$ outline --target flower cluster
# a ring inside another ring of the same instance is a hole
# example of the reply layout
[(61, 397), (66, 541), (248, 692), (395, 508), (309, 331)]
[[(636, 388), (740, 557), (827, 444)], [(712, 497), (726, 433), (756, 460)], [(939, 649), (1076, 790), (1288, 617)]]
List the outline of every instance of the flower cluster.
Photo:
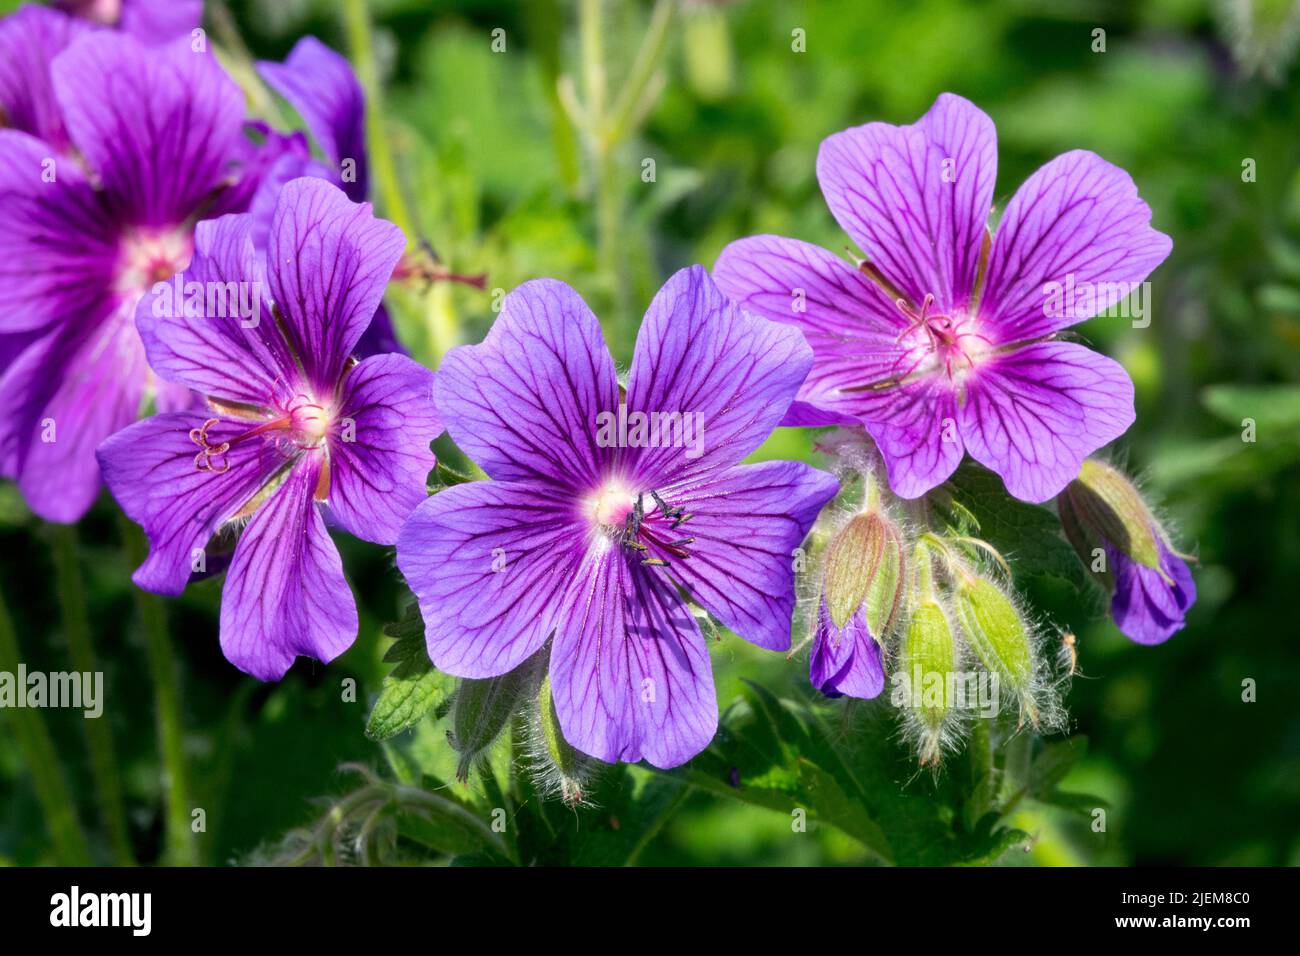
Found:
[[(1149, 507), (1116, 469), (1087, 457), (1122, 434), (1134, 419), (1132, 382), (1117, 363), (1061, 335), (1067, 327), (1111, 307), (1170, 253), (1128, 174), (1090, 153), (1072, 152), (1045, 165), (1022, 186), (990, 232), (997, 145), (991, 120), (971, 104), (947, 93), (912, 127), (871, 123), (825, 140), (816, 167), (832, 213), (868, 257), (852, 264), (796, 240), (761, 235), (727, 246), (712, 276), (700, 265), (677, 271), (648, 305), (629, 372), (619, 376), (595, 315), (568, 284), (537, 278), (511, 291), (484, 341), (449, 351), (436, 375), (402, 352), (382, 303), (389, 281), (415, 271), (406, 235), (370, 208), (364, 93), (346, 60), (310, 36), (256, 73), (303, 118), (311, 138), (245, 115), (245, 96), (208, 49), (198, 2), (124, 1), (23, 8), (0, 22), (0, 465), (43, 519), (77, 522), (105, 484), (151, 546), (133, 581), (158, 594), (178, 595), (192, 579), (225, 570), (219, 640), (229, 661), (262, 680), (279, 680), (300, 656), (330, 662), (356, 639), (359, 617), (330, 528), (395, 549), (397, 565), (417, 599), (432, 665), (461, 679), (452, 717), (461, 775), (521, 711), (552, 791), (576, 803), (592, 760), (678, 766), (710, 744), (719, 720), (707, 638), (715, 622), (764, 650), (789, 650), (810, 531), (825, 538), (809, 613), (811, 683), (827, 696), (878, 697), (889, 679), (923, 764), (933, 763), (961, 736), (975, 702), (1014, 710), (1019, 722), (1052, 727), (1057, 713), (1035, 625), (1015, 594), (1002, 555), (977, 537), (930, 525), (924, 496), (948, 480), (967, 451), (1026, 503), (1056, 500), (1064, 532), (1112, 595), (1113, 618), (1136, 641), (1155, 644), (1179, 628), (1196, 594), (1186, 563)], [(778, 426), (841, 427), (835, 459), (851, 508), (834, 475), (797, 461), (748, 461)], [(428, 492), (433, 440), (444, 431), (487, 476)], [(1100, 289), (1062, 311), (1060, 290)]]

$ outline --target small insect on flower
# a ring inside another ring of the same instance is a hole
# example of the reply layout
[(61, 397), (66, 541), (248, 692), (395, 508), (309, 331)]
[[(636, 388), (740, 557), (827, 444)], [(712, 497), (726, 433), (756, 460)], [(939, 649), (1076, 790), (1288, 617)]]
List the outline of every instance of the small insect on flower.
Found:
[[(550, 641), (549, 676), (554, 714), (565, 739), (582, 753), (607, 762), (646, 760), (660, 768), (680, 764), (708, 745), (719, 719), (706, 641), (683, 593), (745, 639), (774, 651), (788, 648), (795, 595), (792, 554), (839, 485), (833, 477), (803, 464), (777, 461), (740, 465), (781, 420), (812, 359), (798, 330), (745, 315), (721, 296), (701, 266), (675, 274), (654, 299), (642, 325), (626, 387), (626, 415), (620, 415), (620, 386), (596, 318), (572, 288), (554, 280), (529, 281), (511, 293), (483, 344), (453, 349), (445, 358), (435, 387), (438, 407), (452, 438), (493, 480), (454, 485), (426, 500), (410, 518), (398, 543), (398, 566), (420, 601), (430, 657), (440, 669), (461, 677), (484, 678), (508, 673)], [(651, 421), (704, 422), (705, 443), (600, 440), (602, 420), (630, 420), (637, 412)]]
[(321, 179), (302, 178), (281, 189), (265, 258), (254, 250), (250, 215), (233, 215), (198, 224), (194, 260), (183, 276), (187, 282), (264, 284), (270, 298), (260, 306), (266, 319), (250, 327), (239, 318), (187, 310), (156, 315), (149, 295), (141, 302), (137, 324), (152, 367), (160, 377), (205, 395), (205, 407), (156, 415), (116, 433), (98, 451), (106, 482), (128, 516), (143, 526), (150, 540), (150, 555), (132, 578), (142, 589), (179, 595), (212, 536), (245, 522), (223, 589), (219, 638), (229, 661), (262, 680), (280, 679), (299, 654), (328, 662), (348, 647), (357, 634), (357, 610), (323, 516), (365, 541), (393, 545), (405, 518), (425, 498), (427, 475), (435, 463), (429, 444), (441, 430), (432, 400), (433, 374), (405, 356), (387, 354), (356, 361), (351, 353), (373, 315), (404, 244), (402, 232)]
[(1071, 632), (1062, 633), (1060, 655), (1061, 663), (1066, 677), (1074, 677), (1078, 671), (1078, 649), (1076, 635)]
[(869, 258), (852, 266), (819, 247), (776, 236), (755, 236), (728, 245), (716, 263), (715, 278), (724, 293), (753, 313), (800, 327), (814, 352), (814, 364), (785, 425), (864, 424), (885, 458), (890, 485), (898, 495), (914, 499), (947, 480), (966, 453), (1001, 475), (1010, 494), (1035, 503), (1051, 499), (1074, 477), (1084, 457), (1124, 433), (1134, 419), (1133, 384), (1121, 365), (1076, 343), (1060, 340), (1060, 332), (1119, 303), (1167, 257), (1172, 242), (1149, 226), (1151, 213), (1128, 174), (1092, 153), (1074, 150), (1050, 161), (1027, 180), (1010, 200), (995, 236), (988, 231), (997, 167), (996, 133), (990, 117), (959, 96), (944, 93), (918, 122), (906, 127), (874, 122), (834, 134), (821, 143), (816, 172), (833, 215)]

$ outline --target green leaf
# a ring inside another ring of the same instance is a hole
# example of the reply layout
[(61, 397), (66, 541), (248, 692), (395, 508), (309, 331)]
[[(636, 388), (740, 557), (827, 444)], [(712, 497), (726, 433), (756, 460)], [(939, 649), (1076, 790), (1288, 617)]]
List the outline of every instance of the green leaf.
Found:
[(1063, 740), (1046, 743), (1031, 762), (1027, 787), (1028, 796), (1041, 801), (1055, 790), (1068, 773), (1087, 752), (1088, 741), (1086, 736), (1078, 735)]
[(401, 836), (432, 850), (455, 856), (487, 854), (500, 860), (510, 859), (510, 850), (502, 836), (493, 830), (490, 816), (478, 808), (447, 795), (446, 791), (436, 792), (413, 788), (397, 788), (397, 830)]
[(380, 693), (367, 721), (366, 736), (377, 741), (387, 740), (413, 727), (433, 711), (440, 718), (446, 711), (454, 685), (454, 678), (435, 669), (427, 656), (423, 623), (417, 604), (412, 603), (401, 620), (387, 626), (384, 631), (385, 635), (397, 639), (384, 655), (384, 661), (396, 665), (384, 679)]
[(864, 718), (849, 731), (830, 725), (817, 707), (777, 697), (758, 684), (748, 684), (743, 700), (724, 714), (719, 734), (710, 749), (670, 775), (708, 793), (789, 814), (804, 809), (810, 822), (833, 826), (862, 844), (885, 862), (903, 865), (967, 865), (991, 862), (1008, 848), (1024, 842), (1024, 835), (995, 824), (996, 814), (969, 830), (962, 821), (966, 785), (949, 774), (917, 778), (914, 754), (900, 744), (891, 719), (881, 709), (868, 706), (855, 709)]
[(1056, 807), (1086, 816), (1091, 815), (1095, 809), (1109, 809), (1110, 805), (1108, 801), (1093, 794), (1065, 791), (1056, 791), (1036, 799), (1040, 803)]
[(1008, 494), (999, 475), (966, 460), (945, 485), (931, 495), (931, 500), (940, 516), (955, 533), (977, 535), (995, 547), (1011, 564), (1015, 574), (1036, 577), (1048, 576), (1063, 579), (1081, 588), (1087, 585), (1085, 574), (1072, 547), (1064, 540), (1056, 515), (1048, 508), (1018, 500)]

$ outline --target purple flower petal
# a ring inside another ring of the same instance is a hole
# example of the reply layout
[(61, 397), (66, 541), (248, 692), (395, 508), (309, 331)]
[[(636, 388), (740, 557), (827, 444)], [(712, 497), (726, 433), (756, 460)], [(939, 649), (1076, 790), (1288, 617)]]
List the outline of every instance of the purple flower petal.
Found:
[(220, 641), (225, 657), (242, 670), (262, 680), (280, 680), (300, 654), (327, 663), (351, 646), (358, 630), (358, 618), (354, 598), (344, 576), (341, 559), (313, 499), (320, 473), (320, 459), (310, 456), (301, 460), (253, 517), (239, 542), (223, 589), (220, 620)]
[(1107, 547), (1107, 556), (1115, 578), (1115, 592), (1112, 599), (1111, 614), (1121, 631), (1136, 642), (1149, 645), (1161, 643), (1184, 627), (1186, 612), (1196, 600), (1197, 591), (1188, 565), (1159, 540), (1160, 564), (1165, 576), (1155, 569), (1138, 564), (1113, 547)]
[[(199, 223), (195, 233), (195, 253), (188, 269), (178, 278), (184, 298), (178, 301), (176, 280), (163, 283), (141, 299), (136, 314), (136, 324), (153, 369), (165, 379), (227, 402), (269, 407), (288, 398), (297, 372), (294, 359), (277, 327), (268, 301), (269, 291), (263, 267), (250, 238), (251, 216), (232, 215)], [(189, 309), (185, 287), (195, 283), (203, 293), (200, 310)]]
[(0, 464), (6, 477), (14, 478), (31, 509), (46, 520), (65, 523), (78, 520), (96, 499), (100, 486), (99, 468), (94, 453), (97, 446), (112, 433), (130, 423), (137, 415), (147, 369), (142, 348), (123, 307), (100, 319), (73, 330), (57, 328), (29, 346), (5, 371), (0, 381)]
[(56, 98), (50, 73), (50, 63), (73, 39), (89, 29), (85, 23), (48, 8), (39, 6), (24, 6), (0, 20), (0, 128), (7, 127), (27, 133), (50, 144), (54, 153), (65, 153), (69, 145), (61, 108)]
[(491, 677), (511, 671), (538, 650), (551, 635), (585, 550), (588, 532), (577, 523), (573, 502), (558, 494), (553, 484), (537, 482), (475, 482), (451, 486), (424, 501), (405, 523), (397, 543), (397, 566), (418, 598), (425, 623), (430, 659), (442, 670), (461, 677)]
[(186, 38), (163, 47), (146, 47), (130, 36), (97, 30), (77, 39), (52, 63), (53, 83), (72, 140), (98, 178), (112, 210), (136, 227), (173, 228), (184, 222), (222, 186), (231, 174), (230, 162), (240, 153), (244, 97), (210, 52), (194, 52)]
[(965, 403), (959, 412), (961, 433), (966, 447), (975, 459), (1001, 475), (1010, 494), (1027, 501), (1042, 502), (1056, 495), (1077, 476), (1084, 457), (1123, 434), (1135, 419), (1132, 381), (1119, 363), (1075, 343), (1042, 342), (986, 360), (965, 381)]
[(280, 193), (269, 239), (268, 268), (272, 293), (309, 382), (322, 394), (332, 390), (355, 346), (375, 314), (393, 270), (404, 249), (405, 239), (399, 227), (375, 217), (369, 203), (354, 204), (333, 185), (319, 179), (301, 178), (286, 184)]
[(198, 450), (190, 432), (203, 427), (212, 414), (203, 409), (153, 416), (117, 432), (101, 444), (97, 453), (105, 481), (127, 516), (143, 527), (151, 545), (147, 560), (133, 573), (133, 580), (140, 588), (162, 594), (180, 595), (194, 570), (194, 549), (203, 549), (220, 527), (253, 498), (285, 461), (263, 442), (233, 442), (251, 427), (247, 421), (219, 420), (205, 430), (212, 445), (232, 442), (224, 458), (226, 471), (198, 469), (195, 461)]
[(917, 123), (904, 127), (875, 122), (832, 135), (822, 143), (817, 162), (817, 174), (828, 203), (838, 222), (882, 272), (918, 305), (927, 294), (933, 294), (941, 312), (966, 306), (972, 291), (992, 200), (997, 164), (995, 127), (987, 115), (963, 98), (945, 92)]
[(435, 384), (436, 406), (453, 440), (493, 478), (500, 481), (535, 480), (556, 482), (568, 489), (592, 490), (605, 480), (615, 451), (597, 446), (597, 415), (617, 408), (618, 389), (613, 360), (605, 345), (597, 319), (575, 291), (560, 281), (545, 279), (526, 282), (506, 296), (502, 311), (481, 345), (456, 347), (445, 356)]
[(639, 482), (648, 488), (735, 464), (757, 448), (780, 422), (812, 364), (812, 353), (797, 330), (746, 314), (722, 296), (702, 266), (694, 266), (674, 274), (651, 302), (639, 333), (627, 387), (628, 412), (671, 413), (694, 417), (695, 442), (661, 442), (661, 447), (639, 448), (629, 454)]
[(743, 309), (771, 320), (798, 326), (814, 353), (814, 364), (798, 393), (798, 401), (784, 421), (786, 425), (814, 426), (855, 422), (856, 417), (842, 406), (853, 400), (839, 390), (861, 386), (893, 376), (903, 354), (898, 339), (908, 320), (875, 284), (835, 255), (808, 243), (776, 236), (757, 236), (728, 244), (720, 256), (712, 273), (719, 289)]
[(354, 536), (381, 544), (395, 544), (406, 518), (427, 498), (427, 475), (436, 463), (429, 443), (443, 431), (433, 405), (433, 373), (404, 355), (375, 355), (359, 363), (346, 377), (329, 441), (331, 470), (328, 502), (333, 516)]
[[(1040, 337), (1105, 311), (1127, 296), (1127, 286), (1141, 282), (1167, 257), (1172, 247), (1170, 238), (1150, 227), (1151, 212), (1128, 173), (1088, 151), (1071, 151), (1052, 160), (1035, 172), (1013, 196), (1001, 221), (992, 248), (981, 310), (981, 323), (996, 344)], [(1056, 316), (1048, 283), (1068, 284), (1077, 291)], [(1086, 286), (1092, 295), (1081, 295)]]
[(622, 549), (609, 547), (590, 550), (571, 590), (551, 649), (550, 674), (555, 708), (565, 739), (580, 751), (607, 762), (645, 760), (659, 768), (677, 767), (704, 749), (716, 732), (718, 712), (707, 648), (693, 616), (658, 569), (630, 563)]
[(863, 699), (876, 698), (883, 690), (885, 679), (880, 646), (870, 633), (861, 609), (848, 622), (842, 631), (835, 627), (823, 602), (819, 611), (816, 633), (810, 658), (810, 680), (813, 686), (828, 697), (848, 696)]
[(690, 557), (679, 560), (652, 547), (654, 554), (668, 560), (670, 575), (689, 591), (693, 598), (742, 638), (767, 649), (786, 650), (790, 645), (790, 623), (795, 603), (794, 578), (795, 555), (820, 511), (839, 489), (835, 477), (800, 463), (775, 461), (729, 468), (664, 489), (664, 496), (693, 516), (674, 535), (693, 539), (685, 547)]
[[(363, 201), (368, 193), (368, 173), (365, 140), (365, 99), (361, 86), (347, 60), (312, 36), (306, 36), (299, 40), (283, 64), (264, 61), (258, 63), (257, 68), (268, 84), (288, 100), (303, 118), (316, 141), (335, 167), (332, 178), (341, 181), (342, 188), (353, 201)], [(351, 159), (355, 165), (351, 178), (341, 178), (341, 165)]]
[(957, 402), (949, 382), (939, 378), (923, 378), (904, 385), (878, 391), (858, 393), (854, 407), (884, 458), (890, 485), (895, 494), (905, 498), (916, 498), (945, 481), (960, 464), (964, 451)]
[[(0, 130), (0, 332), (11, 333), (39, 329), (60, 318), (83, 320), (101, 316), (113, 307), (112, 282), (118, 255), (118, 226), (102, 207), (90, 182), (74, 161), (57, 156), (49, 145), (17, 131)], [(46, 181), (51, 170), (55, 181)]]

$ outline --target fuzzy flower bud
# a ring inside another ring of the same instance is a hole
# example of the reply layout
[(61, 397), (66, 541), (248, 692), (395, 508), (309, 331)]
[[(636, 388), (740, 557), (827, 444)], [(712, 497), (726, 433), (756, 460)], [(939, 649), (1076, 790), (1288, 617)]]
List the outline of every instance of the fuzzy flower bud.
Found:
[(1184, 614), (1196, 599), (1195, 585), (1184, 557), (1174, 550), (1169, 538), (1136, 488), (1119, 471), (1104, 463), (1090, 458), (1083, 463), (1079, 476), (1057, 499), (1058, 511), (1065, 534), (1086, 566), (1113, 594), (1110, 613), (1121, 631), (1136, 642), (1147, 644), (1161, 643), (1184, 626)]
[(881, 512), (873, 511), (855, 516), (833, 539), (827, 549), (824, 589), (824, 597), (831, 623), (837, 628), (843, 629), (860, 609), (864, 610), (867, 624), (873, 635), (884, 636), (900, 606), (905, 569), (902, 538), (896, 526)]
[[(922, 765), (937, 763), (945, 738), (945, 729), (953, 715), (948, 693), (957, 664), (957, 649), (949, 620), (930, 583), (928, 558), (923, 547), (918, 549), (919, 576), (922, 581), (922, 591), (919, 602), (912, 614), (902, 641), (902, 668), (895, 675), (895, 703), (909, 706), (914, 725), (911, 729), (919, 739), (920, 761)], [(907, 688), (905, 697), (897, 691)]]
[(1030, 630), (1013, 601), (991, 580), (962, 571), (957, 578), (954, 596), (954, 607), (967, 641), (985, 668), (1014, 693), (1020, 701), (1022, 714), (1037, 725), (1037, 713), (1032, 700), (1032, 686), (1034, 674), (1034, 658)]
[(542, 681), (535, 699), (535, 705), (530, 711), (530, 753), (534, 781), (540, 792), (547, 796), (558, 796), (567, 806), (574, 807), (586, 804), (587, 784), (600, 762), (579, 751), (567, 742), (562, 732), (552, 699), (550, 679), (548, 674)]
[(873, 508), (852, 518), (833, 538), (827, 548), (822, 592), (810, 665), (810, 682), (827, 696), (874, 697), (884, 688), (884, 678), (881, 643), (899, 615), (906, 574), (902, 536), (897, 526), (881, 511)]

